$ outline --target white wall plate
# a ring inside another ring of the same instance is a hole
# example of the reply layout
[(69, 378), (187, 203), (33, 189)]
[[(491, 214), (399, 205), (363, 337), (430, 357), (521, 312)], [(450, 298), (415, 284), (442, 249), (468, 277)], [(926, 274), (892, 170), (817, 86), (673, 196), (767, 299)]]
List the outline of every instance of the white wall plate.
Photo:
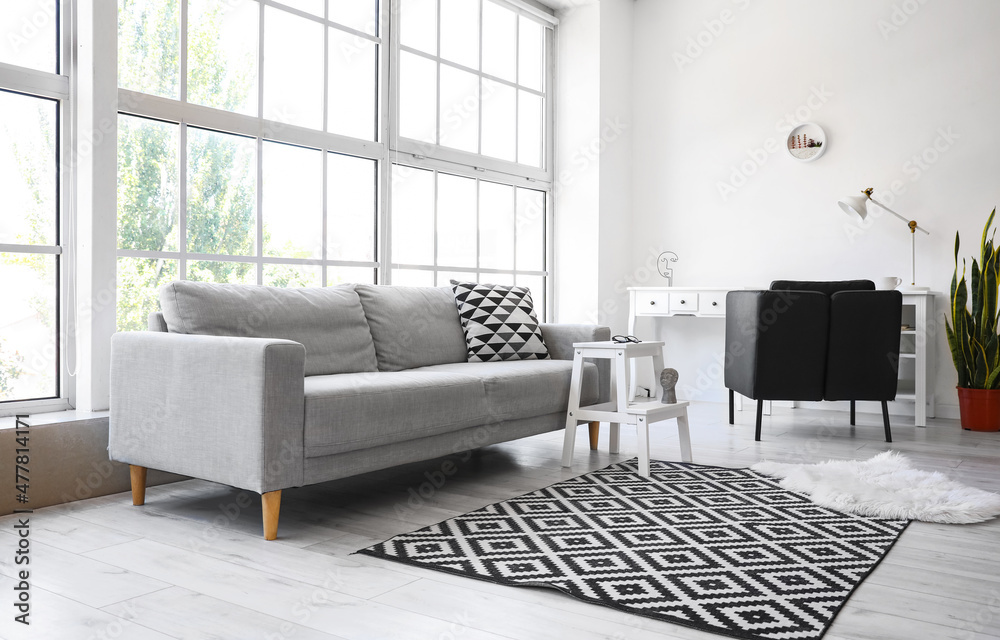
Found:
[(825, 131), (818, 125), (814, 123), (803, 123), (792, 129), (787, 138), (787, 149), (789, 154), (798, 161), (804, 162), (813, 161), (825, 153), (827, 141)]

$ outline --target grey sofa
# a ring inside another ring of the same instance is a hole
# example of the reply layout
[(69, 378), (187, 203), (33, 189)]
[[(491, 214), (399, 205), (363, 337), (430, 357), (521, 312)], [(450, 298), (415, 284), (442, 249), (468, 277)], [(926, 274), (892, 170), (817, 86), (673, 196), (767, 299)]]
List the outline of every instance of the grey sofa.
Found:
[[(568, 400), (573, 342), (610, 339), (608, 327), (546, 324), (540, 325), (551, 359), (484, 363), (467, 362), (465, 338), (451, 289), (360, 285), (297, 289), (173, 282), (160, 289), (161, 312), (150, 315), (150, 331), (117, 333), (112, 340), (109, 454), (112, 459), (131, 465), (133, 504), (144, 504), (146, 468), (155, 468), (262, 493), (265, 539), (276, 538), (281, 490), (355, 475), (396, 465), (438, 457), (563, 428)], [(582, 392), (585, 404), (609, 399), (609, 370), (588, 362), (584, 370)]]

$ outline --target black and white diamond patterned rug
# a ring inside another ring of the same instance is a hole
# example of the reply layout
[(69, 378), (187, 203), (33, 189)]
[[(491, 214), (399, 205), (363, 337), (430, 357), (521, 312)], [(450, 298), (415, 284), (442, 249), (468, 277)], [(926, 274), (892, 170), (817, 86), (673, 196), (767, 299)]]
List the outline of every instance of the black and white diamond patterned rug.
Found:
[(821, 638), (856, 587), (874, 570), (909, 523), (904, 520), (880, 520), (836, 512), (813, 504), (806, 496), (779, 488), (777, 480), (751, 471), (682, 463), (651, 461), (651, 479), (640, 476), (632, 459), (396, 537), (358, 553), (507, 585), (552, 587), (585, 601), (668, 622), (739, 638), (796, 640)]

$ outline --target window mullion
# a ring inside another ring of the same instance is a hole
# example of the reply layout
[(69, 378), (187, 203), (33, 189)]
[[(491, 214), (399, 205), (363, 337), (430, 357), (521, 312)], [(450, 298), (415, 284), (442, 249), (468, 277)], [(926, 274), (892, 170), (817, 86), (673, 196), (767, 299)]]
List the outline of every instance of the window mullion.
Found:
[(180, 53), (179, 57), (180, 75), (180, 100), (182, 103), (187, 102), (188, 96), (188, 76), (187, 72), (188, 64), (188, 0), (178, 0), (180, 3)]
[[(392, 222), (391, 218), (392, 202), (391, 186), (393, 173), (391, 148), (398, 134), (399, 116), (399, 23), (394, 17), (400, 15), (399, 0), (388, 0), (381, 3), (381, 26), (379, 32), (384, 44), (379, 48), (382, 75), (379, 82), (382, 92), (380, 103), (382, 120), (379, 140), (382, 144), (382, 153), (377, 166), (377, 195), (376, 259), (380, 265), (376, 275), (376, 283), (390, 283), (392, 252)], [(384, 38), (386, 26), (388, 24), (388, 39)]]
[(76, 404), (77, 345), (76, 330), (76, 316), (79, 303), (77, 296), (77, 270), (75, 257), (77, 197), (76, 171), (69, 169), (76, 149), (76, 97), (78, 89), (78, 77), (68, 71), (76, 68), (77, 20), (75, 3), (68, 0), (58, 1), (57, 44), (60, 52), (58, 67), (60, 73), (67, 78), (68, 95), (59, 105), (60, 132), (57, 138), (59, 170), (57, 218), (57, 241), (64, 257), (58, 260), (59, 276), (57, 283), (57, 303), (62, 307), (56, 318), (60, 325), (58, 375), (61, 398), (67, 400), (72, 407)]
[(15, 244), (0, 244), (0, 253), (12, 253), (37, 254), (58, 255), (62, 254), (64, 250), (62, 245), (37, 245)]
[[(259, 132), (256, 142), (255, 211), (256, 215), (255, 230), (256, 281), (258, 285), (263, 285), (263, 220), (262, 209), (263, 187), (263, 138)], [(258, 31), (258, 82), (257, 86), (258, 94), (257, 116), (259, 128), (263, 129), (265, 125), (264, 115), (264, 88), (266, 80), (264, 69), (264, 55), (266, 31), (265, 26), (265, 4), (262, 0), (259, 4)]]
[(54, 99), (64, 99), (69, 96), (70, 86), (69, 77), (0, 62), (0, 85), (9, 90), (36, 96)]
[(433, 251), (432, 262), (435, 269), (439, 266), (439, 208), (440, 202), (439, 191), (439, 172), (435, 170), (433, 174), (434, 181), (433, 182), (434, 187), (433, 194), (433, 215), (432, 222), (434, 230), (433, 239)]
[(188, 163), (187, 126), (183, 121), (179, 126), (178, 194), (178, 248), (180, 256), (178, 267), (178, 277), (182, 280), (187, 279), (187, 197), (187, 167)]
[(441, 123), (440, 119), (441, 107), (441, 62), (440, 64), (442, 23), (441, 18), (442, 11), (441, 6), (441, 0), (436, 0), (437, 21), (435, 58), (436, 62), (435, 87), (435, 124), (434, 145), (440, 145), (441, 137)]
[[(321, 253), (323, 266), (328, 261), (328, 241), (329, 235), (328, 231), (329, 175), (329, 170), (328, 166), (329, 158), (329, 152), (325, 149), (321, 151), (322, 155), (322, 217), (322, 226)], [(321, 286), (328, 286), (327, 277), (327, 269), (325, 265), (321, 269)]]
[(477, 152), (482, 155), (483, 123), (483, 85), (484, 79), (482, 74), (483, 64), (483, 4), (484, 0), (477, 1), (478, 15), (478, 61), (476, 70), (478, 77), (477, 88), (478, 86), (477, 104), (478, 120), (477, 143)]
[(256, 220), (255, 249), (256, 261), (257, 283), (259, 285), (263, 284), (263, 213), (262, 209), (263, 191), (262, 185), (263, 173), (263, 140), (257, 137), (256, 144), (256, 192), (255, 196)]
[(520, 13), (515, 18), (515, 42), (514, 46), (515, 62), (515, 71), (514, 76), (515, 80), (514, 131), (514, 155), (515, 163), (520, 157), (520, 102), (521, 92), (519, 88), (521, 83), (520, 66), (520, 34), (521, 30)]
[[(321, 149), (322, 157), (321, 166), (322, 192), (321, 213), (322, 217), (321, 232), (321, 258), (324, 264), (320, 268), (320, 282), (323, 287), (328, 286), (327, 277), (328, 269), (325, 265), (328, 255), (328, 208), (329, 198), (328, 151), (325, 147)], [(329, 77), (330, 73), (330, 28), (327, 23), (329, 22), (329, 2), (324, 2), (324, 17), (327, 22), (323, 26), (323, 99), (322, 128), (325, 133), (330, 130), (329, 116), (331, 105)]]
[(515, 284), (518, 284), (516, 275), (518, 271), (517, 246), (518, 245), (517, 230), (518, 217), (517, 200), (518, 188), (514, 186), (511, 190), (511, 205), (513, 213), (512, 219), (513, 227), (513, 236), (512, 249), (513, 253), (512, 260), (513, 269), (515, 274)]

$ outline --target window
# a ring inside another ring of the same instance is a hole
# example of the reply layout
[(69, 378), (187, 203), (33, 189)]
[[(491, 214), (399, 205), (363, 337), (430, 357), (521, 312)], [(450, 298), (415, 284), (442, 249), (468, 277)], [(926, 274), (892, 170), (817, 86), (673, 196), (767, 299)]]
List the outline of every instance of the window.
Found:
[(341, 283), (446, 284), (450, 277), (530, 285), (542, 315), (549, 272), (546, 257), (546, 211), (550, 192), (548, 62), (553, 22), (528, 7), (504, 0), (160, 0), (119, 0), (118, 241), (118, 329), (144, 329), (148, 313), (158, 308), (158, 287), (174, 279), (287, 286), (327, 286)]
[[(491, 0), (401, 0), (399, 63), (399, 122), (400, 150), (424, 155), (420, 142), (540, 169), (545, 167), (547, 88), (545, 84), (549, 30), (537, 19), (509, 5)], [(525, 171), (491, 162), (492, 168), (528, 175)], [(437, 156), (461, 161), (462, 156), (438, 151)]]
[(118, 328), (125, 331), (145, 328), (148, 313), (158, 308), (157, 288), (174, 279), (281, 286), (314, 286), (375, 281), (378, 196), (377, 163), (383, 152), (374, 143), (378, 133), (380, 48), (376, 1), (283, 3), (216, 0), (119, 0), (118, 245)]
[(451, 278), (531, 287), (538, 312), (544, 315), (548, 274), (546, 256), (546, 210), (550, 191), (548, 103), (548, 55), (551, 45), (551, 24), (517, 6), (496, 0), (400, 0), (398, 31), (398, 64), (392, 77), (398, 88), (398, 120), (392, 136), (391, 235), (392, 283), (446, 286)]
[(393, 180), (394, 223), (392, 243), (394, 247), (393, 283), (425, 286), (445, 286), (452, 279), (524, 286), (531, 288), (538, 311), (545, 310), (545, 195), (542, 191), (431, 170), (395, 165)]
[(0, 313), (0, 403), (24, 403), (32, 408), (66, 408), (66, 393), (60, 355), (63, 349), (60, 292), (62, 248), (63, 159), (61, 134), (69, 97), (69, 77), (59, 74), (62, 49), (59, 8), (55, 2), (18, 2), (0, 12), (0, 29), (5, 35), (0, 44), (0, 164), (0, 192), (4, 197), (0, 210), (0, 300), (4, 301)]

